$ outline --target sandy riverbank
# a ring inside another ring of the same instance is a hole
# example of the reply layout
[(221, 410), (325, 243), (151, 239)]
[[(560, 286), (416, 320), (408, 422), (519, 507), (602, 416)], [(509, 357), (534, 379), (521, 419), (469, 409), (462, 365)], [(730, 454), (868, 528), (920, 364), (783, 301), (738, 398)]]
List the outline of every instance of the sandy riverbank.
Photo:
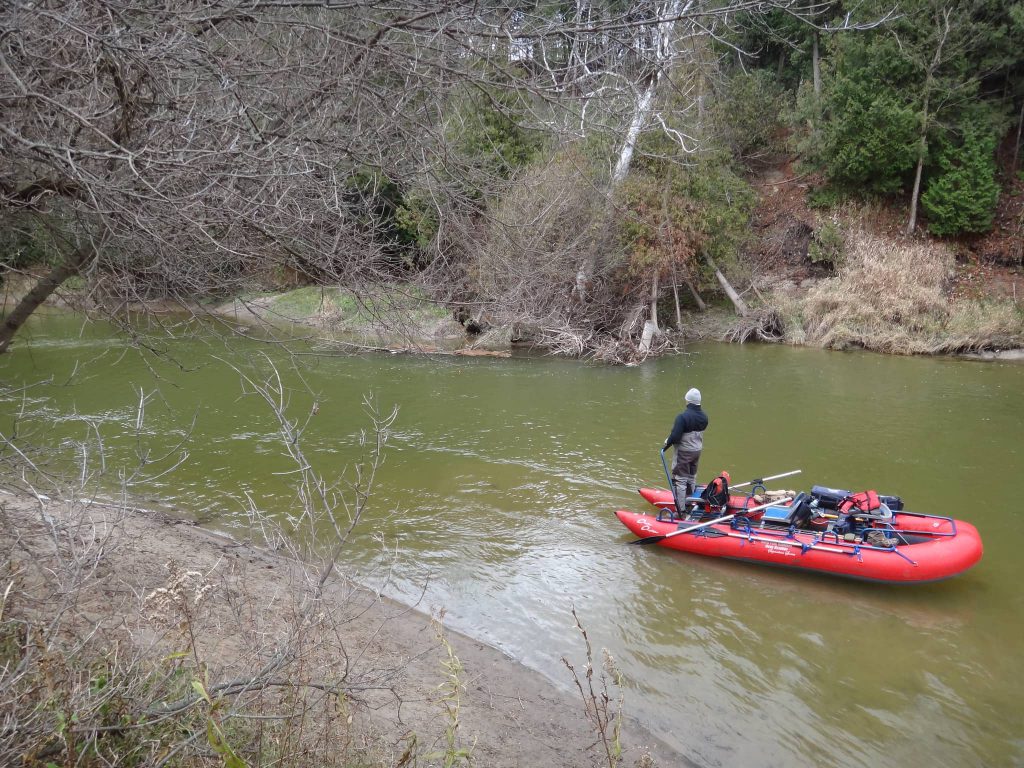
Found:
[[(174, 631), (154, 623), (151, 595), (169, 582), (169, 570), (199, 572), (208, 587), (190, 627), (213, 688), (218, 679), (237, 679), (261, 664), (295, 632), (303, 601), (309, 597), (310, 579), (318, 573), (276, 553), (161, 513), (136, 508), (40, 500), (20, 492), (1, 490), (0, 501), (0, 594), (8, 589), (0, 619), (47, 623), (60, 603), (63, 632), (74, 638), (107, 633), (119, 643), (132, 643), (136, 654), (174, 646)], [(429, 617), (416, 610), (395, 604), (334, 574), (326, 580), (318, 621), (331, 626), (329, 634), (318, 630), (315, 657), (326, 679), (341, 667), (351, 696), (352, 728), (358, 730), (362, 750), (375, 753), (383, 765), (398, 764), (411, 739), (420, 745), (420, 766), (440, 762), (423, 756), (444, 748), (444, 730), (451, 724), (450, 657)], [(446, 629), (443, 634), (459, 663), (458, 744), (472, 750), (472, 764), (480, 766), (591, 766), (608, 764), (580, 698), (490, 647)], [(623, 727), (624, 765), (684, 765), (688, 763), (627, 719)], [(69, 583), (53, 576), (70, 562), (77, 562), (74, 600), (68, 601)], [(581, 673), (587, 659), (570, 659)], [(565, 688), (573, 684), (567, 669)]]

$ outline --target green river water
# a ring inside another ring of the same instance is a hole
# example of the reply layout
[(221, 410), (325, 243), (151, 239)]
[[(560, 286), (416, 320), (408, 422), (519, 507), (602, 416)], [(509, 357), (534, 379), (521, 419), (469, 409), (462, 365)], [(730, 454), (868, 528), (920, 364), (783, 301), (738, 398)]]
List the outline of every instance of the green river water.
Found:
[[(292, 416), (302, 418), (318, 402), (304, 445), (317, 470), (332, 477), (360, 456), (359, 432), (369, 425), (361, 401), (370, 392), (382, 408), (401, 407), (371, 506), (349, 555), (360, 572), (372, 574), (382, 561), (375, 533), (397, 554), (389, 594), (411, 602), (425, 590), (422, 608), (446, 608), (448, 625), (501, 649), (566, 688), (572, 683), (560, 659), (583, 660), (571, 613), (574, 605), (595, 646), (609, 648), (626, 679), (626, 712), (698, 766), (1024, 766), (1024, 568), (1024, 451), (1024, 364), (896, 357), (773, 346), (695, 345), (682, 355), (623, 369), (532, 356), (508, 360), (402, 356), (300, 357), (301, 377), (281, 349), (245, 339), (168, 341), (164, 358), (131, 350), (110, 330), (65, 315), (36, 319), (11, 353), (0, 358), (0, 378), (10, 394), (0, 405), (0, 433), (57, 450), (56, 468), (85, 455), (96, 468), (98, 432), (111, 489), (118, 466), (132, 463), (141, 446), (158, 454), (188, 434), (189, 459), (175, 471), (132, 491), (223, 528), (245, 527), (248, 499), (273, 515), (296, 511), (294, 479), (270, 409), (243, 390), (229, 363), (265, 372), (264, 352), (277, 361), (291, 393)], [(976, 524), (985, 542), (985, 557), (975, 569), (951, 581), (916, 587), (887, 587), (709, 559), (648, 547), (626, 547), (631, 537), (613, 516), (615, 508), (645, 509), (636, 487), (665, 484), (658, 451), (690, 385), (700, 387), (711, 422), (701, 464), (701, 480), (727, 468), (735, 481), (800, 468), (783, 486), (808, 489), (812, 483), (902, 495), (910, 509), (953, 515)], [(142, 435), (135, 435), (139, 389), (150, 394)], [(50, 380), (12, 396), (10, 387)]]

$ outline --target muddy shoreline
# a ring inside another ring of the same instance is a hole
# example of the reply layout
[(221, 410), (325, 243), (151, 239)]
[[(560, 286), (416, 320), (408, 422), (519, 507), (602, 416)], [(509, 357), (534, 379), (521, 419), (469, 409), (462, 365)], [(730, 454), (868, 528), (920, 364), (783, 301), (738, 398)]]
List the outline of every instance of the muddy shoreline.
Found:
[[(0, 488), (0, 544), (12, 571), (4, 575), (14, 583), (7, 615), (21, 607), (31, 615), (52, 538), (47, 531), (87, 527), (99, 537), (116, 530), (116, 545), (105, 544), (100, 578), (77, 603), (84, 629), (110, 622), (133, 625), (143, 596), (167, 582), (168, 566), (203, 572), (217, 587), (214, 598), (236, 606), (248, 600), (258, 604), (285, 599), (295, 583), (295, 563), (282, 555), (162, 512), (128, 505), (71, 503), (34, 497), (22, 491)], [(445, 627), (443, 634), (462, 667), (459, 739), (472, 747), (472, 763), (487, 766), (598, 766), (608, 764), (568, 670), (563, 688), (494, 648)], [(360, 664), (370, 669), (394, 669), (386, 684), (358, 695), (357, 725), (387, 751), (400, 754), (413, 732), (421, 739), (438, 739), (443, 702), (439, 692), (446, 675), (443, 666), (447, 653), (429, 616), (414, 607), (400, 605), (368, 590), (357, 590), (342, 577), (331, 577), (326, 586), (326, 598), (359, 605), (344, 626), (346, 646), (359, 649)], [(626, 691), (622, 732), (623, 766), (677, 766), (693, 764), (628, 718), (630, 691)], [(216, 637), (216, 629), (210, 629), (211, 658), (221, 655), (225, 669), (231, 668), (235, 637)], [(208, 623), (210, 628), (229, 626), (222, 616)], [(573, 658), (572, 662), (581, 673), (587, 660)], [(110, 600), (111, 595), (127, 596), (122, 600)]]

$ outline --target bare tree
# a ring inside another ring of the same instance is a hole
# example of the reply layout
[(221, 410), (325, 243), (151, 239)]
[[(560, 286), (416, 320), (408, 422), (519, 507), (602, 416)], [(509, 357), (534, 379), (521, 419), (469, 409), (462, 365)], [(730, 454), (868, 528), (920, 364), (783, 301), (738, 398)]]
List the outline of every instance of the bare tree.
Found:
[[(778, 9), (814, 27), (822, 5), (784, 0), (755, 5), (687, 0), (634, 3), (626, 8), (580, 0), (568, 11), (551, 11), (548, 17), (524, 12), (510, 16), (508, 38), (517, 41), (519, 59), (529, 63), (533, 78), (517, 84), (554, 109), (536, 113), (537, 121), (569, 145), (575, 139), (600, 137), (605, 145), (616, 147), (604, 175), (592, 175), (592, 194), (605, 200), (603, 211), (589, 231), (592, 242), (581, 241), (573, 283), (565, 292), (567, 329), (572, 337), (599, 336), (601, 331), (581, 320), (593, 314), (591, 304), (610, 306), (594, 282), (607, 277), (620, 265), (621, 253), (616, 252), (614, 230), (623, 213), (615, 208), (615, 195), (629, 175), (644, 136), (657, 136), (662, 147), (667, 143), (672, 151), (660, 150), (659, 159), (688, 165), (707, 137), (703, 118), (706, 99), (721, 63), (707, 53), (709, 40), (731, 46), (730, 33), (759, 15)], [(636, 290), (630, 301), (618, 301), (620, 329), (641, 330), (640, 354), (645, 352), (658, 329), (655, 306), (663, 284), (657, 274), (650, 274), (650, 289)], [(827, 25), (828, 32), (869, 26), (845, 19)], [(649, 321), (636, 324), (636, 309), (642, 305)], [(613, 317), (602, 314), (606, 330), (616, 325)]]
[(15, 1), (4, 5), (0, 49), (0, 100), (5, 114), (0, 127), (0, 216), (9, 224), (47, 230), (56, 248), (56, 265), (0, 328), (0, 351), (5, 350), (23, 321), (68, 275), (102, 268), (118, 291), (145, 296), (147, 291), (183, 296), (230, 292), (262, 272), (286, 266), (312, 279), (340, 282), (380, 274), (384, 254), (352, 176), (365, 168), (393, 179), (423, 164), (433, 126), (439, 125), (439, 97), (444, 87), (443, 66), (431, 66), (428, 53), (459, 17), (461, 7), (447, 3), (397, 3), (385, 10), (367, 1), (322, 8), (300, 3), (169, 3), (156, 7), (115, 0), (64, 3)]
[[(0, 326), (0, 351), (6, 350), (22, 323), (70, 275), (102, 276), (106, 292), (120, 299), (157, 295), (184, 298), (235, 293), (283, 269), (308, 281), (354, 287), (392, 280), (404, 269), (378, 205), (382, 187), (394, 182), (418, 189), (437, 224), (431, 255), (444, 267), (465, 253), (451, 246), (515, 175), (507, 162), (481, 168), (457, 146), (459, 110), (469, 95), (556, 147), (602, 135), (616, 148), (597, 193), (607, 201), (628, 173), (641, 138), (652, 130), (670, 138), (682, 158), (695, 147), (688, 115), (701, 96), (674, 73), (692, 73), (693, 41), (719, 38), (746, 15), (779, 8), (797, 15), (814, 13), (811, 0), (777, 0), (753, 5), (745, 0), (644, 0), (626, 4), (587, 0), (561, 5), (396, 0), (384, 6), (372, 0), (320, 3), (261, 0), (246, 2), (173, 0), (156, 6), (121, 0), (12, 0), (0, 9), (0, 223), (29, 240), (44, 232), (54, 266)], [(577, 254), (577, 266), (562, 278), (568, 299), (601, 274), (604, 236), (597, 236)], [(485, 131), (480, 141), (497, 157), (502, 151)]]

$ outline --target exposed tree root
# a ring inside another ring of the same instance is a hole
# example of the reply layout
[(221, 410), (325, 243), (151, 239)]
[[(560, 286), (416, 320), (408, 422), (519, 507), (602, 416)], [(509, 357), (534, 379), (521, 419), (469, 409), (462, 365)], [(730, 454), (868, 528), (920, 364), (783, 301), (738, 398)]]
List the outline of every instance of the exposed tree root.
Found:
[(739, 318), (736, 323), (724, 333), (721, 340), (730, 342), (741, 343), (752, 340), (766, 342), (779, 342), (785, 337), (785, 324), (780, 312), (775, 307), (764, 307), (750, 313), (747, 317)]

